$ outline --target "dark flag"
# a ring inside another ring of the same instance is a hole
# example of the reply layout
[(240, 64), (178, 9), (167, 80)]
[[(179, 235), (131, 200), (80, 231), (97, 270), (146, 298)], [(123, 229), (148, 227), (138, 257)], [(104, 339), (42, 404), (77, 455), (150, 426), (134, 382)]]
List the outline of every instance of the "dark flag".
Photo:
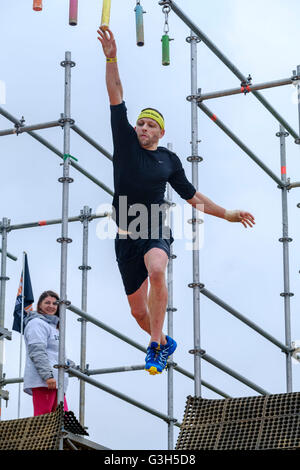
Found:
[[(28, 312), (33, 311), (33, 304), (34, 300), (31, 283), (30, 275), (29, 271), (27, 258), (27, 254), (25, 254), (24, 265), (25, 274), (24, 293), (24, 309), (23, 318), (24, 320)], [(23, 270), (22, 270), (20, 282), (16, 300), (14, 312), (14, 318), (12, 330), (13, 330), (21, 333), (21, 327), (22, 305), (22, 297), (23, 281), (24, 277), (23, 274)], [(23, 332), (24, 330), (24, 322), (23, 324)]]

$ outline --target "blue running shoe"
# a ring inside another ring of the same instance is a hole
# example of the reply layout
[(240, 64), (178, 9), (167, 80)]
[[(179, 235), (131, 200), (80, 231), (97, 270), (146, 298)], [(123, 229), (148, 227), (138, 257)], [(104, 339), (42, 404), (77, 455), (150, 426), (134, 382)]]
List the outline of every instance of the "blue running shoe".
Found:
[(147, 354), (145, 359), (146, 363), (145, 366), (145, 370), (149, 372), (151, 374), (149, 375), (154, 375), (162, 373), (163, 370), (165, 366), (164, 367), (164, 362), (162, 359), (162, 347), (156, 342), (152, 342), (147, 349)]
[(163, 368), (166, 368), (168, 358), (173, 354), (177, 347), (177, 344), (175, 340), (174, 340), (170, 337), (166, 335), (167, 342), (166, 345), (161, 345), (162, 353), (161, 355), (164, 366)]

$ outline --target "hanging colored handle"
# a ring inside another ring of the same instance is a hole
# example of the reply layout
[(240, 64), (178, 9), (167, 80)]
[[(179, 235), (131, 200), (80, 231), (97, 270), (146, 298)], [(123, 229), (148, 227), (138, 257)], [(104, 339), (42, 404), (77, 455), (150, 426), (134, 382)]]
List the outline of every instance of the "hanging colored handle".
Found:
[(69, 25), (74, 26), (76, 26), (78, 21), (78, 0), (70, 0), (69, 15)]
[(162, 36), (162, 65), (166, 66), (170, 65), (170, 39), (168, 35), (166, 34)]
[(42, 9), (42, 0), (33, 0), (33, 10), (36, 11), (41, 11)]
[(137, 45), (140, 46), (144, 46), (144, 34), (143, 15), (143, 7), (139, 4), (138, 3), (135, 10), (136, 14), (136, 35)]
[(110, 19), (111, 1), (112, 0), (103, 0), (102, 14), (101, 25), (100, 29), (104, 31), (108, 29), (109, 27)]

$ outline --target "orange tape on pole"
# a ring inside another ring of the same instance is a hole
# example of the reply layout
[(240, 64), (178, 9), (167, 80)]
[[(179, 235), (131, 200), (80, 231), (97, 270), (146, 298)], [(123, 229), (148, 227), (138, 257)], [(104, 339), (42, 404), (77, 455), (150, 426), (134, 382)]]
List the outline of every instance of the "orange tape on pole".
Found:
[(33, 0), (33, 10), (36, 11), (41, 11), (42, 9), (42, 0)]

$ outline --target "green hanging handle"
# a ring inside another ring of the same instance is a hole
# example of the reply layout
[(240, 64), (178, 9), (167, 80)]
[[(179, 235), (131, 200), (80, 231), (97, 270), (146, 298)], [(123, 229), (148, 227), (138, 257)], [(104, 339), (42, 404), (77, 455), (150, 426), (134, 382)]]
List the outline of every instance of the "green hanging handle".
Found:
[(163, 66), (167, 66), (170, 65), (170, 40), (171, 40), (168, 35), (169, 34), (164, 34), (162, 37), (161, 42), (162, 40), (162, 64)]

